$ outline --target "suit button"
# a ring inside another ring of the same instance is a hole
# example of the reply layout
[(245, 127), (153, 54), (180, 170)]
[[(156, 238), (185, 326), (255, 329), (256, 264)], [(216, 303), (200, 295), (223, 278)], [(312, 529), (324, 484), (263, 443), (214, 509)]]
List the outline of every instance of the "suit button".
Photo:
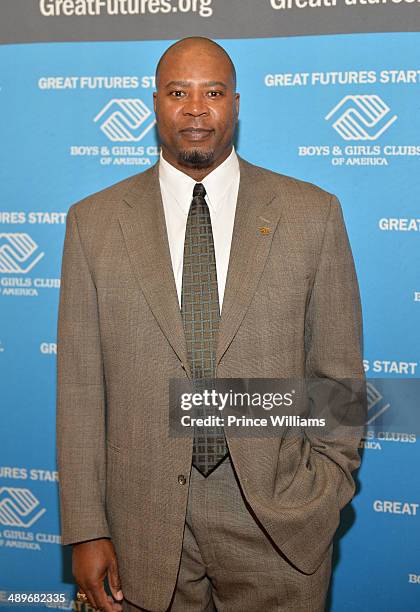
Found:
[(185, 485), (186, 483), (186, 479), (184, 475), (180, 474), (177, 479), (178, 479), (178, 483), (181, 485)]

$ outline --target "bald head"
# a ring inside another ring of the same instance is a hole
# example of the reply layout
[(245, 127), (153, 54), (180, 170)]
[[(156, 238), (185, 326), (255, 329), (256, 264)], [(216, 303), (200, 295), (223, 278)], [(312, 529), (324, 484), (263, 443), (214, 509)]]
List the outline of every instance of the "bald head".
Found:
[(230, 71), (234, 90), (236, 90), (236, 72), (235, 67), (230, 57), (224, 48), (214, 41), (208, 38), (202, 37), (188, 37), (180, 40), (173, 44), (164, 52), (159, 61), (156, 68), (156, 88), (159, 87), (161, 69), (168, 64), (179, 61), (181, 57), (186, 56), (193, 58), (209, 56), (228, 66)]
[(208, 38), (190, 37), (179, 41), (168, 48), (159, 61), (156, 73), (156, 90), (153, 94), (156, 120), (163, 156), (172, 165), (188, 174), (198, 182), (227, 158), (232, 150), (233, 140), (239, 112), (239, 95), (236, 91), (236, 80), (235, 69), (229, 56), (221, 46)]

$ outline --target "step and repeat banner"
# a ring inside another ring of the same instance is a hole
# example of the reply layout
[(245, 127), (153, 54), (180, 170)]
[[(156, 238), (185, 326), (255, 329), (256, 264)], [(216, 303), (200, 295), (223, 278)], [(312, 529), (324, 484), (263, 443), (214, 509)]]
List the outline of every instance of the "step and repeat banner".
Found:
[(89, 610), (89, 606), (76, 602), (71, 572), (71, 548), (59, 545), (58, 478), (55, 453), (56, 333), (62, 251), (67, 209), (79, 199), (152, 166), (159, 156), (152, 102), (155, 66), (163, 51), (176, 39), (189, 35), (209, 35), (225, 47), (237, 67), (241, 105), (237, 152), (253, 163), (315, 183), (337, 195), (342, 205), (360, 282), (364, 319), (364, 364), (368, 379), (369, 413), (366, 435), (362, 443), (363, 464), (357, 475), (357, 496), (344, 511), (336, 540), (329, 610), (336, 612), (414, 612), (420, 610), (420, 426), (420, 88), (420, 3), (411, 0), (3, 0), (0, 9), (0, 118), (1, 131), (0, 200), (0, 360), (1, 383), (0, 504), (0, 610), (28, 609), (36, 602), (42, 609)]

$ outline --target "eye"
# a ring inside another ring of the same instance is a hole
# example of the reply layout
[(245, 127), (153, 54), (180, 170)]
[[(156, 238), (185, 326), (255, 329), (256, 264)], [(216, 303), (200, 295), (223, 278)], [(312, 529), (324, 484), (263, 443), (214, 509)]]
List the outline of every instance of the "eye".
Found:
[(219, 91), (215, 91), (213, 90), (208, 92), (209, 97), (218, 97), (223, 95), (223, 92)]
[(170, 92), (170, 96), (179, 98), (183, 96), (184, 94), (184, 92), (180, 90), (175, 90)]

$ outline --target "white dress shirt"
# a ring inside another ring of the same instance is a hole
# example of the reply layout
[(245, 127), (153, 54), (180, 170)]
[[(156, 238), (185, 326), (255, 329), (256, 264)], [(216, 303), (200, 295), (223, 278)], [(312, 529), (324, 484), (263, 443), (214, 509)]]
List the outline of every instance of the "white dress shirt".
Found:
[[(220, 310), (221, 312), (228, 268), (240, 176), (239, 163), (234, 147), (226, 160), (205, 177), (201, 182), (206, 190), (206, 201), (209, 208), (213, 234), (215, 253)], [(188, 214), (196, 181), (164, 159), (161, 151), (159, 163), (159, 178), (172, 263), (180, 308), (181, 304), (184, 240)]]

